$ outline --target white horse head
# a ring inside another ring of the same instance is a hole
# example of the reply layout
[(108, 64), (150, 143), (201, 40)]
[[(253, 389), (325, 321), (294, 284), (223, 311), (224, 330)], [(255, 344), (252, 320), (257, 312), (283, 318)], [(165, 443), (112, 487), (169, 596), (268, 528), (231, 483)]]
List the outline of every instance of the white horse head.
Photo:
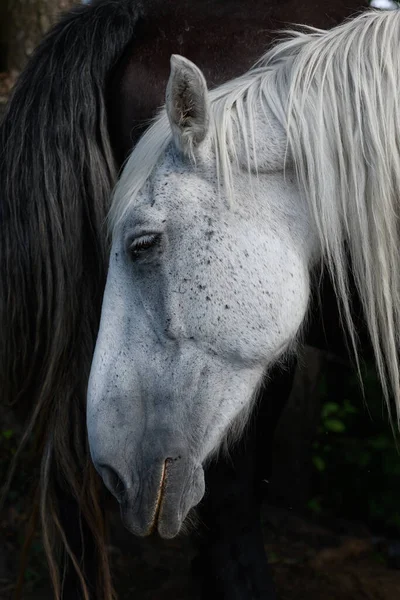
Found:
[[(400, 73), (399, 49), (400, 17), (370, 13), (331, 31), (296, 34), (268, 54), (251, 72), (209, 93), (203, 75), (197, 67), (182, 57), (172, 57), (166, 109), (134, 150), (116, 190), (112, 212), (113, 241), (99, 335), (90, 379), (88, 401), (88, 435), (93, 459), (106, 484), (121, 502), (124, 521), (132, 531), (142, 536), (157, 528), (162, 537), (176, 536), (189, 510), (199, 502), (204, 492), (203, 465), (233, 430), (237, 436), (246, 420), (265, 369), (292, 348), (306, 315), (310, 289), (310, 272), (319, 259), (325, 259), (331, 269), (351, 335), (354, 340), (349, 306), (345, 242), (350, 248), (355, 278), (364, 305), (382, 377), (389, 373), (395, 394), (399, 397), (395, 331), (398, 319), (399, 292), (397, 224), (393, 224), (400, 166), (398, 138), (400, 127), (396, 88)], [(373, 159), (383, 171), (374, 175)]]

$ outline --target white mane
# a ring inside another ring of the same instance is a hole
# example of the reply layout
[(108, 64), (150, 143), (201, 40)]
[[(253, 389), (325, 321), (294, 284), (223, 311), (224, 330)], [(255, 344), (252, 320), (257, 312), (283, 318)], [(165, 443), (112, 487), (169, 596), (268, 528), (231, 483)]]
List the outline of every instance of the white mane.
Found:
[[(369, 11), (350, 21), (329, 31), (309, 29), (307, 33), (289, 32), (290, 37), (268, 52), (250, 72), (211, 92), (211, 137), (216, 149), (218, 170), (229, 196), (234, 195), (235, 132), (240, 132), (240, 138), (247, 141), (245, 150), (249, 158), (254, 146), (257, 109), (264, 108), (266, 114), (273, 114), (288, 132), (288, 152), (298, 177), (299, 184), (313, 214), (325, 261), (329, 268), (343, 309), (343, 317), (356, 352), (356, 336), (351, 314), (348, 274), (349, 256), (353, 275), (362, 303), (389, 412), (389, 392), (394, 396), (398, 420), (400, 412), (399, 364), (397, 350), (400, 327), (400, 247), (398, 220), (400, 192), (400, 119), (399, 96), (400, 68), (400, 12), (385, 13)], [(117, 186), (111, 213), (111, 223), (115, 227), (122, 223), (137, 194), (171, 141), (170, 127), (164, 110), (135, 148)]]

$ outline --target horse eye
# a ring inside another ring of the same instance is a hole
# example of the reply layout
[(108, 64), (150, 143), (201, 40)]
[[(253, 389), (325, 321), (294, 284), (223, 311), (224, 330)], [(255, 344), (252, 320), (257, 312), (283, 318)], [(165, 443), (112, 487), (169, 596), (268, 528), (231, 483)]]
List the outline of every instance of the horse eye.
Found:
[(159, 241), (160, 236), (157, 234), (148, 234), (140, 237), (134, 240), (128, 247), (128, 251), (132, 259), (134, 260), (145, 254), (148, 250), (154, 247)]

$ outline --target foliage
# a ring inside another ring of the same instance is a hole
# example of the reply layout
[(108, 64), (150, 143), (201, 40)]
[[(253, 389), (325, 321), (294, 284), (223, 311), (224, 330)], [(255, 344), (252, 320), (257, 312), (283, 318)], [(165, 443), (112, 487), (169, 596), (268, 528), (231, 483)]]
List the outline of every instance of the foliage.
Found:
[(314, 496), (308, 505), (313, 512), (365, 522), (373, 529), (395, 534), (400, 533), (400, 510), (399, 506), (400, 480), (400, 456), (398, 451), (400, 436), (394, 433), (389, 422), (379, 382), (372, 363), (364, 366), (363, 373), (364, 399), (357, 377), (345, 367), (332, 364), (327, 365), (321, 384), (322, 401), (319, 427), (314, 446)]

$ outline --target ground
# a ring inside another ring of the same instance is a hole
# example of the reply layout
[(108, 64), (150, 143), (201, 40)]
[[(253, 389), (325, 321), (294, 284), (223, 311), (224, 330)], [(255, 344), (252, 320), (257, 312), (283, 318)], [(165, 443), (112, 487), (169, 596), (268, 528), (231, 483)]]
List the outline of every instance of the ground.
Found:
[[(364, 525), (337, 521), (322, 524), (313, 517), (297, 516), (288, 511), (265, 506), (263, 516), (266, 547), (278, 593), (279, 600), (304, 600), (306, 592), (306, 600), (394, 600), (400, 597), (400, 579), (399, 558), (396, 554), (397, 545), (386, 540), (374, 538)], [(137, 540), (122, 528), (117, 511), (111, 514), (112, 543), (110, 550), (114, 566), (115, 582), (119, 595), (119, 600), (180, 600), (197, 599), (196, 587), (192, 581), (190, 573), (190, 562), (194, 554), (189, 539), (184, 537), (167, 542), (156, 539)], [(11, 599), (13, 584), (11, 574), (15, 564), (17, 532), (11, 530), (19, 524), (16, 511), (10, 508), (9, 523), (2, 522), (6, 536), (0, 547), (0, 600)], [(51, 596), (43, 565), (41, 573), (36, 572), (41, 564), (36, 560), (28, 571), (28, 582), (24, 600), (51, 600)]]
[[(400, 571), (388, 568), (387, 559), (389, 544), (384, 540), (374, 540), (363, 526), (341, 522), (331, 523), (330, 527), (318, 525), (315, 520), (293, 515), (289, 512), (266, 506), (263, 515), (266, 550), (269, 557), (280, 600), (304, 600), (307, 592), (307, 600), (394, 600), (400, 597)], [(118, 574), (120, 600), (127, 600), (133, 597), (142, 600), (185, 600), (196, 597), (196, 591), (190, 587), (188, 567), (191, 556), (190, 547), (180, 540), (168, 544), (137, 542), (137, 555), (134, 559), (123, 542), (119, 544), (121, 549), (115, 552), (115, 563)]]

